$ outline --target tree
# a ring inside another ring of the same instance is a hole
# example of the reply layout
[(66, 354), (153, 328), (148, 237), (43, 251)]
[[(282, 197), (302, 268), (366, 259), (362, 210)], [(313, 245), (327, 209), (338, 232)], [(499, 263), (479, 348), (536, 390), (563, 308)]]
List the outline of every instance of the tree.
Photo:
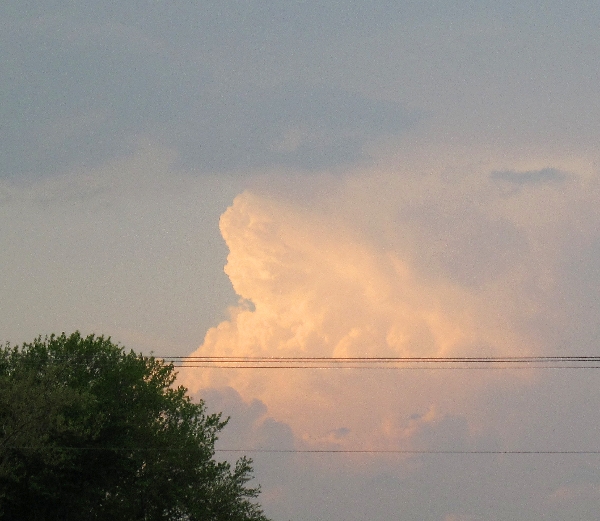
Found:
[(0, 518), (7, 520), (141, 520), (267, 521), (260, 508), (254, 501), (260, 489), (247, 486), (252, 474), (251, 461), (243, 456), (234, 466), (214, 460), (214, 446), (218, 432), (228, 423), (218, 414), (206, 414), (204, 403), (193, 403), (182, 386), (176, 387), (174, 367), (156, 358), (129, 352), (105, 338), (92, 335), (84, 338), (77, 332), (71, 335), (50, 336), (19, 347), (0, 346)]

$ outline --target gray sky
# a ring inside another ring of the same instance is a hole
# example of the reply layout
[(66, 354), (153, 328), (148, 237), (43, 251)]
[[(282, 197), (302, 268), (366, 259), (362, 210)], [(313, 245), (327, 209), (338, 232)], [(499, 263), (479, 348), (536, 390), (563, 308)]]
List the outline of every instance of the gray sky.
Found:
[[(317, 1), (179, 2), (133, 1), (21, 2), (0, 5), (0, 340), (19, 343), (47, 333), (76, 330), (107, 335), (131, 348), (163, 355), (334, 356), (443, 356), (600, 355), (600, 186), (598, 142), (600, 135), (600, 6), (595, 2)], [(233, 418), (220, 443), (222, 448), (465, 450), (600, 450), (596, 370), (466, 371), (193, 371), (181, 375), (193, 393)], [(256, 478), (263, 484), (262, 502), (273, 519), (348, 521), (402, 519), (447, 521), (595, 519), (600, 493), (600, 456), (554, 455), (357, 456), (255, 453)]]

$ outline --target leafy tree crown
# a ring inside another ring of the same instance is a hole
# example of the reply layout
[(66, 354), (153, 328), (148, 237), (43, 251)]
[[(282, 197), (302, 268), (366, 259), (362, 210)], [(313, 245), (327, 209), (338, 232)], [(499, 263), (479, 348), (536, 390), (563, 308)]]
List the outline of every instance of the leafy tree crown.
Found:
[(154, 357), (126, 351), (108, 338), (92, 335), (85, 337), (76, 332), (70, 335), (53, 335), (18, 346), (0, 345), (0, 518), (10, 520), (140, 520), (267, 521), (255, 499), (260, 489), (248, 486), (252, 476), (251, 460), (244, 457), (232, 465), (214, 460), (218, 432), (228, 423), (220, 414), (208, 414), (202, 401), (193, 403), (184, 387), (176, 386), (174, 366)]

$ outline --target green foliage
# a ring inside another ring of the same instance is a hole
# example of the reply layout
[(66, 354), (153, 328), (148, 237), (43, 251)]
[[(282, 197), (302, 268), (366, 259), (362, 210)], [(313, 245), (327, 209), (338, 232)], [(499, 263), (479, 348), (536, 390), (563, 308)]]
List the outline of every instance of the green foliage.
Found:
[(218, 433), (226, 424), (219, 414), (206, 414), (203, 402), (193, 403), (186, 394), (186, 388), (174, 386), (175, 376), (173, 366), (157, 359), (125, 351), (104, 337), (83, 337), (78, 333), (67, 336), (63, 333), (16, 347), (0, 346), (0, 518), (8, 520), (140, 520), (266, 521), (258, 505), (253, 502), (259, 490), (247, 486), (252, 471), (249, 459), (241, 458), (233, 468), (227, 463), (214, 461), (214, 445)]

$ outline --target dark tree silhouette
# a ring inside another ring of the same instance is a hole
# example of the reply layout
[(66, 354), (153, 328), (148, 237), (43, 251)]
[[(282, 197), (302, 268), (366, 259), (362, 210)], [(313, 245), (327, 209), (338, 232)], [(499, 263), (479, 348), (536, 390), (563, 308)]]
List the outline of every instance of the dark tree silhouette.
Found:
[(193, 403), (183, 387), (176, 387), (174, 367), (160, 360), (125, 350), (104, 337), (83, 337), (77, 332), (71, 335), (50, 336), (19, 347), (0, 346), (0, 518), (7, 520), (141, 520), (266, 521), (261, 509), (254, 501), (260, 491), (247, 485), (252, 475), (251, 461), (242, 457), (234, 466), (214, 460), (216, 436), (226, 423), (219, 414), (207, 414), (203, 402)]

